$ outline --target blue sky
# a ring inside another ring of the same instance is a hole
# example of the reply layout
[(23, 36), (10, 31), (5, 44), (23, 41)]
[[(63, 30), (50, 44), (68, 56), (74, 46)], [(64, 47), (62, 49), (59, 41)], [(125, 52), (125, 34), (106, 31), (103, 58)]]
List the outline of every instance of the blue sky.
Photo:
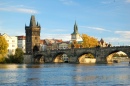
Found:
[(0, 0), (0, 33), (6, 33), (11, 36), (25, 35), (25, 24), (29, 25), (31, 15), (35, 15), (36, 21), (40, 22), (41, 28), (41, 39), (52, 38), (56, 38), (66, 40), (71, 40), (70, 36), (73, 31), (74, 24), (76, 19), (76, 21), (78, 26), (78, 30), (80, 34), (87, 34), (96, 38), (99, 40), (102, 38), (108, 43), (110, 42), (111, 44), (116, 45), (130, 45), (130, 0)]

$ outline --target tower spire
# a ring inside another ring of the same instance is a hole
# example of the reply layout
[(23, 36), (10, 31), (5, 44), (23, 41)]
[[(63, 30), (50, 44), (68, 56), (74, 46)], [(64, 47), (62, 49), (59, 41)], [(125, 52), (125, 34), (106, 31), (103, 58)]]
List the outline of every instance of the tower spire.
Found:
[(35, 17), (36, 16), (32, 15), (30, 21), (30, 26), (32, 27), (36, 27)]
[(78, 33), (78, 27), (76, 23), (76, 19), (75, 21), (74, 28), (74, 32), (75, 34)]

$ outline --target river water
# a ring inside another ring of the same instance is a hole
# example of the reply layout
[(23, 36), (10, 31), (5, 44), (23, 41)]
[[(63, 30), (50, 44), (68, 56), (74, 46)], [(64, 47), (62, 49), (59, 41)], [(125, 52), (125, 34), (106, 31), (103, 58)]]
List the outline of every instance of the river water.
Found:
[(57, 64), (55, 63), (49, 64), (51, 63), (43, 64), (28, 64), (30, 65), (23, 64), (19, 65), (13, 64), (1, 64), (0, 67), (0, 86), (130, 86), (130, 65), (127, 63), (129, 62), (121, 62), (123, 63), (107, 64), (90, 64), (92, 65), (84, 64), (72, 64), (62, 63)]

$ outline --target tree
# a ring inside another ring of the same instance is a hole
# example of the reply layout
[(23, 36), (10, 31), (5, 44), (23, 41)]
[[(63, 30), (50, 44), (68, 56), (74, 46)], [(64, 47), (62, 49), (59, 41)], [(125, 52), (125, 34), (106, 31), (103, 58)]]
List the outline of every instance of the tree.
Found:
[(74, 48), (80, 48), (80, 44), (75, 40), (73, 40), (72, 44)]
[(7, 63), (23, 63), (23, 54), (24, 54), (22, 50), (23, 49), (17, 48), (15, 51), (15, 55), (11, 55), (7, 56), (10, 58), (6, 58), (5, 61)]
[(8, 44), (6, 40), (3, 36), (0, 36), (0, 63), (4, 61), (4, 57), (7, 53)]
[(98, 46), (98, 40), (96, 38), (89, 36), (86, 34), (82, 34), (82, 36), (81, 36), (83, 40), (82, 47), (85, 48), (89, 48)]
[(15, 62), (13, 63), (22, 63), (23, 61), (23, 54), (24, 54), (22, 50), (23, 49), (17, 48), (15, 51), (15, 56), (14, 54)]

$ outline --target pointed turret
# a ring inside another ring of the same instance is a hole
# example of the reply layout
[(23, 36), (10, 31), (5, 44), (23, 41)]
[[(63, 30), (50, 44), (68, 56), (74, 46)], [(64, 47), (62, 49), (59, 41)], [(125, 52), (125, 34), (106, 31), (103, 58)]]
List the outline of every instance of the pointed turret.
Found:
[(35, 17), (36, 16), (32, 15), (30, 21), (30, 27), (36, 27)]
[(101, 38), (100, 42), (103, 44), (104, 42), (105, 41)]
[(37, 21), (37, 26), (39, 26), (39, 23)]
[(26, 28), (26, 24), (25, 22), (25, 26)]
[(41, 27), (41, 25), (39, 24), (40, 29)]

